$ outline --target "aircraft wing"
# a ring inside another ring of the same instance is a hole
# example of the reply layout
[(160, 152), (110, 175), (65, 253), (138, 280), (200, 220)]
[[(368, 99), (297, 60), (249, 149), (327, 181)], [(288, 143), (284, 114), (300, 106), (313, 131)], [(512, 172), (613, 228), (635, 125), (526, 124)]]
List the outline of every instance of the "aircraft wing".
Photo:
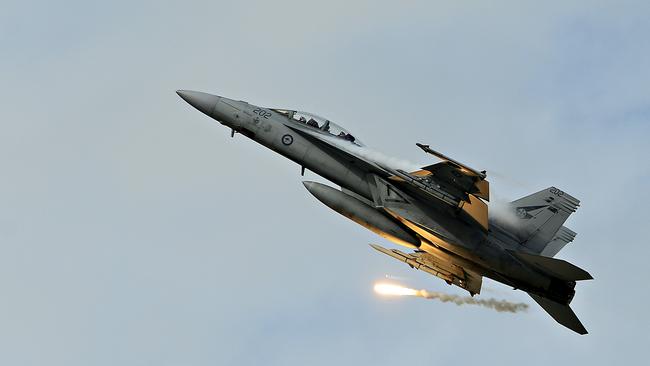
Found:
[(477, 224), (484, 231), (488, 231), (488, 205), (482, 200), (489, 201), (489, 183), (486, 179), (486, 171), (477, 171), (457, 161), (431, 149), (428, 145), (416, 144), (425, 151), (443, 160), (444, 161), (424, 167), (420, 170), (412, 172), (407, 172), (397, 169), (383, 168), (393, 174), (389, 179), (400, 184), (411, 192), (416, 194), (425, 199), (437, 199), (451, 206), (455, 206), (464, 213), (464, 217), (471, 218), (468, 222)]
[(419, 171), (410, 174), (417, 176), (429, 177), (446, 190), (453, 195), (460, 197), (467, 201), (467, 195), (470, 194), (483, 199), (489, 202), (489, 184), (485, 179), (487, 175), (485, 171), (478, 171), (464, 164), (430, 148), (429, 145), (417, 143), (416, 145), (429, 154), (433, 155), (442, 160), (442, 162), (424, 167)]
[(472, 295), (479, 294), (482, 284), (482, 276), (452, 263), (442, 261), (427, 252), (418, 251), (411, 253), (405, 253), (396, 249), (391, 250), (374, 244), (370, 244), (372, 248), (407, 264), (411, 267), (431, 274), (444, 280), (449, 284), (455, 285), (466, 290)]
[(489, 202), (489, 184), (483, 177), (465, 169), (449, 161), (445, 161), (424, 167), (419, 171), (410, 174), (420, 176), (429, 176), (445, 190), (456, 196), (465, 198), (470, 193)]

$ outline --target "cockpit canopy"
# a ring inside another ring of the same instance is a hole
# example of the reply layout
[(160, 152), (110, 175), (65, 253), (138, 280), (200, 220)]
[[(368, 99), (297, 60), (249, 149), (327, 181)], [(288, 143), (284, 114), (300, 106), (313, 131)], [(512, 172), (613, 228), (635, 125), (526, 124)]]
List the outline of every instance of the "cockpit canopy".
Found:
[(272, 110), (284, 115), (298, 122), (318, 130), (323, 133), (328, 133), (328, 134), (353, 143), (360, 146), (364, 146), (363, 143), (345, 129), (327, 119), (311, 113), (292, 110), (274, 109)]

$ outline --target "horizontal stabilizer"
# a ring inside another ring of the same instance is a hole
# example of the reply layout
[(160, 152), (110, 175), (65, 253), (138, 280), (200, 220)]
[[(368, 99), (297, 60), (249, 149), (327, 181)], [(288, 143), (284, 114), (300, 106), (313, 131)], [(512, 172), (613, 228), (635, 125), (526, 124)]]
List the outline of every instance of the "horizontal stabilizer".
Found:
[(521, 252), (509, 251), (520, 260), (537, 268), (550, 275), (562, 280), (569, 281), (590, 280), (594, 278), (586, 271), (570, 263), (560, 259), (545, 257)]
[(531, 293), (529, 294), (541, 307), (559, 323), (568, 328), (582, 335), (587, 334), (587, 331), (570, 307)]

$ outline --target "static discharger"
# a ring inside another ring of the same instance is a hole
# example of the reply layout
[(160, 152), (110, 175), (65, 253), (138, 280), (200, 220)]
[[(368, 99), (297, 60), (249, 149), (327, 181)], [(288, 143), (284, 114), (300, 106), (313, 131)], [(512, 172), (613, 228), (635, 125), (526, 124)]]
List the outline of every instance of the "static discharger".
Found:
[(528, 305), (524, 303), (514, 303), (504, 300), (497, 300), (492, 298), (488, 299), (476, 299), (472, 297), (466, 297), (424, 290), (418, 290), (405, 287), (397, 284), (380, 282), (374, 285), (374, 291), (380, 295), (389, 296), (411, 296), (438, 300), (445, 303), (450, 302), (459, 306), (464, 305), (476, 305), (492, 309), (498, 312), (505, 312), (516, 313), (528, 310)]

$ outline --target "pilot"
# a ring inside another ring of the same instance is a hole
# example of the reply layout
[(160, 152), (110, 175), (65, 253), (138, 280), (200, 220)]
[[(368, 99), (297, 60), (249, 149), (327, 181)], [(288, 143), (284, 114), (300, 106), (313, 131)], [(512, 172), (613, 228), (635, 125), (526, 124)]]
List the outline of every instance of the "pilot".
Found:
[(318, 123), (315, 119), (311, 118), (310, 118), (308, 122), (307, 120), (307, 125), (318, 128)]
[(323, 125), (320, 129), (325, 132), (329, 132), (330, 130), (330, 121), (328, 120), (327, 119)]
[(305, 117), (303, 116), (302, 115), (299, 119), (299, 122), (303, 123), (307, 123), (307, 121)]
[(354, 136), (350, 134), (344, 132), (340, 132), (338, 136), (339, 137), (345, 140), (353, 142), (356, 140)]

